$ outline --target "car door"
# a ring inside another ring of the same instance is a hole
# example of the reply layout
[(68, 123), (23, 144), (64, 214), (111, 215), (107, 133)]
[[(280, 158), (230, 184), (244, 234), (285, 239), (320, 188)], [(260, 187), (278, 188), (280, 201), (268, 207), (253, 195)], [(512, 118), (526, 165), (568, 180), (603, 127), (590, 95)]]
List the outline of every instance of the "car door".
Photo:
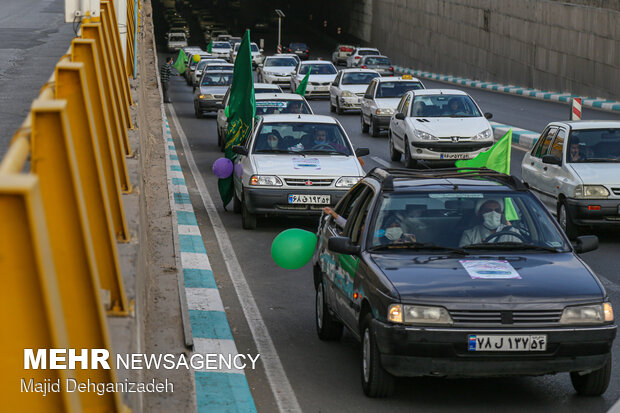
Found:
[(249, 185), (250, 177), (256, 173), (251, 157), (252, 157), (251, 150), (256, 134), (256, 130), (262, 126), (262, 121), (255, 124), (254, 128), (250, 134), (248, 139), (246, 139), (239, 145), (246, 148), (248, 152), (247, 156), (237, 154), (234, 160), (233, 180), (236, 193), (240, 200), (243, 200), (243, 189), (244, 185)]
[(343, 75), (340, 71), (330, 86), (330, 102), (333, 106), (337, 106), (337, 99), (339, 98), (340, 94), (340, 90), (339, 86), (340, 84), (340, 80)]
[(217, 115), (217, 119), (216, 121), (219, 135), (223, 137), (226, 132), (227, 128), (227, 117), (225, 113), (225, 110), (228, 105), (230, 94), (230, 89), (229, 87), (222, 101), (222, 108), (218, 109)]
[[(542, 164), (542, 174), (540, 177), (540, 189), (549, 199), (551, 210), (554, 211), (557, 201), (558, 191), (562, 183), (567, 182), (567, 175), (563, 167), (564, 163), (562, 161), (562, 165)], [(548, 154), (555, 156), (562, 160), (567, 135), (567, 131), (563, 128), (559, 127), (552, 142), (551, 143), (548, 150)]]
[(376, 87), (378, 82), (373, 80), (369, 85), (365, 93), (361, 103), (361, 115), (364, 122), (369, 123), (370, 121), (370, 109), (373, 99)]
[(551, 195), (544, 190), (545, 186), (544, 181), (545, 181), (546, 169), (542, 169), (547, 165), (542, 163), (542, 157), (546, 155), (558, 130), (557, 126), (549, 126), (543, 133), (530, 153), (529, 162), (524, 164), (522, 168), (523, 177), (530, 187), (547, 206), (551, 205), (550, 200)]
[[(392, 140), (396, 149), (402, 152), (404, 151), (404, 140), (406, 124), (406, 121), (398, 119), (393, 115), (390, 122), (390, 128), (392, 135)], [(407, 92), (401, 99), (397, 108), (396, 113), (403, 113), (407, 118), (409, 111), (410, 103), (412, 99), (412, 95)]]

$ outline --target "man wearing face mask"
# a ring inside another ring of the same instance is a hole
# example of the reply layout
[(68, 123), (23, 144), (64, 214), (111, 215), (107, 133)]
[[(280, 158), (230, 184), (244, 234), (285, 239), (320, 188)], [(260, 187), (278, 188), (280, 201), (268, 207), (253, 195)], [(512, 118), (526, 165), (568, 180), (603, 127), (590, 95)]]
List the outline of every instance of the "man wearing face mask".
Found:
[[(519, 232), (516, 228), (502, 223), (503, 211), (503, 200), (489, 199), (491, 200), (480, 200), (476, 206), (476, 213), (481, 223), (470, 229), (464, 231), (459, 244), (460, 247), (481, 243), (487, 238), (498, 232)], [(507, 234), (490, 239), (490, 242), (522, 242), (518, 237)]]
[(411, 242), (416, 242), (416, 236), (413, 234), (405, 234), (402, 227), (402, 220), (399, 215), (393, 214), (385, 218), (383, 225), (384, 229), (380, 229), (377, 233), (379, 243), (383, 245), (404, 243)]

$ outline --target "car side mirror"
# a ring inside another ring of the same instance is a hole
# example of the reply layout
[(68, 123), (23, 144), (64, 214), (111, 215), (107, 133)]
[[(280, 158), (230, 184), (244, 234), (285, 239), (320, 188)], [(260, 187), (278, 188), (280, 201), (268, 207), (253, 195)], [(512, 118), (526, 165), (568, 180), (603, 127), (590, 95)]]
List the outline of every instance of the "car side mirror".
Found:
[(542, 161), (544, 164), (561, 165), (561, 160), (558, 156), (549, 154), (542, 156)]
[(493, 117), (492, 113), (486, 112), (485, 114), (484, 112), (484, 117), (487, 119), (491, 119)]
[(238, 145), (234, 145), (232, 148), (232, 152), (239, 155), (247, 156), (248, 154), (248, 150), (246, 147)]
[(574, 249), (578, 253), (584, 253), (592, 251), (598, 249), (599, 243), (598, 237), (594, 235), (585, 235), (583, 236), (579, 236), (573, 244)]
[(405, 120), (405, 116), (404, 113), (400, 112), (399, 112), (395, 114), (395, 118), (399, 120)]
[(260, 48), (259, 51), (261, 53), (263, 53), (264, 49), (262, 48)]
[(258, 68), (262, 68), (263, 66), (262, 62), (261, 64), (258, 64)]
[(334, 252), (344, 254), (350, 255), (354, 255), (359, 254), (361, 250), (360, 246), (356, 245), (352, 243), (350, 237), (343, 237), (335, 236), (328, 239), (328, 249)]
[(357, 158), (358, 157), (369, 155), (369, 148), (358, 148), (355, 150), (355, 154)]

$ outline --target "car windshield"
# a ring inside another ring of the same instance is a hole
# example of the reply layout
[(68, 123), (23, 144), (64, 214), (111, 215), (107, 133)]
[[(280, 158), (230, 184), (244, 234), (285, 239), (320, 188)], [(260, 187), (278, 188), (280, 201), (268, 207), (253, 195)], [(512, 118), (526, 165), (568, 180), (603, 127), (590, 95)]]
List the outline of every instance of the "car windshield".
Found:
[(181, 35), (171, 35), (169, 39), (170, 39), (171, 42), (180, 42), (185, 41), (185, 36)]
[(258, 46), (254, 43), (251, 43), (250, 48), (252, 53), (253, 52), (258, 52), (259, 50)]
[(285, 114), (289, 113), (298, 114), (310, 114), (312, 113), (306, 102), (300, 99), (298, 100), (287, 100), (276, 99), (272, 100), (256, 100), (256, 115), (281, 114)]
[(402, 97), (405, 93), (411, 90), (416, 90), (423, 89), (423, 85), (419, 82), (413, 81), (401, 81), (399, 82), (380, 82), (376, 94), (376, 98), (398, 98)]
[(272, 153), (311, 154), (319, 155), (323, 154), (351, 156), (353, 152), (344, 132), (337, 124), (325, 123), (280, 122), (282, 123), (264, 123), (259, 131), (254, 143), (254, 153)]
[(369, 49), (371, 50), (359, 50), (357, 54), (362, 56), (369, 55), (373, 55), (378, 54), (378, 50), (374, 49)]
[(308, 73), (311, 67), (311, 75), (320, 75), (335, 74), (338, 72), (332, 64), (314, 64), (302, 65), (300, 69), (299, 73), (304, 75)]
[(276, 58), (267, 58), (265, 61), (264, 66), (267, 67), (292, 67), (296, 66), (297, 62), (294, 58), (284, 57), (280, 57)]
[(375, 65), (390, 66), (391, 64), (389, 59), (385, 57), (366, 57), (363, 62), (363, 64), (370, 65)]
[(283, 91), (277, 86), (255, 86), (254, 90), (255, 94), (264, 93), (280, 93)]
[(456, 249), (465, 254), (478, 250), (492, 251), (525, 250), (549, 252), (567, 252), (570, 248), (544, 208), (532, 195), (526, 192), (452, 192), (401, 193), (387, 192), (381, 197), (368, 233), (367, 246), (377, 249), (401, 248)]
[(221, 49), (230, 49), (230, 43), (226, 42), (214, 42), (212, 47), (214, 48)]
[(344, 73), (341, 84), (345, 85), (362, 84), (362, 85), (366, 84), (366, 85), (370, 83), (372, 79), (381, 76), (377, 73), (367, 72), (353, 72), (349, 73)]
[(228, 86), (232, 84), (233, 72), (228, 72), (224, 73), (205, 73), (202, 79), (201, 84), (203, 86)]
[(413, 103), (412, 116), (417, 117), (478, 117), (482, 116), (476, 105), (470, 97), (466, 95), (454, 95), (443, 94), (439, 95), (432, 95), (416, 96)]
[(567, 162), (572, 163), (588, 163), (611, 162), (613, 163), (620, 162), (620, 128), (611, 128), (609, 129), (599, 129), (573, 130), (570, 135), (569, 144), (567, 155)]
[(211, 64), (207, 65), (205, 70), (208, 72), (217, 71), (233, 71), (233, 66), (229, 64)]

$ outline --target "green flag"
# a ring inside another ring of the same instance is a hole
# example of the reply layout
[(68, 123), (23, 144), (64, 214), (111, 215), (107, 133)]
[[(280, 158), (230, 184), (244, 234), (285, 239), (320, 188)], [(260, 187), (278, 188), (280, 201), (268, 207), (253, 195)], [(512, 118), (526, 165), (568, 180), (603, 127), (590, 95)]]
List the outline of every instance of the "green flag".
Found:
[[(235, 155), (232, 151), (232, 147), (241, 143), (246, 137), (251, 130), (256, 109), (253, 79), (251, 50), (250, 47), (250, 33), (248, 29), (242, 39), (234, 65), (233, 74), (233, 82), (231, 86), (228, 110), (228, 127), (225, 139), (225, 157), (232, 160)], [(227, 178), (218, 180), (218, 187), (220, 195), (225, 207), (232, 198), (234, 189), (232, 176)]]
[(207, 46), (207, 51), (208, 53), (212, 53), (213, 43), (212, 39), (209, 44)]
[(188, 59), (183, 49), (180, 49), (176, 60), (173, 66), (181, 75), (186, 69)]
[(295, 92), (297, 94), (301, 94), (299, 95), (305, 96), (305, 94), (309, 78), (309, 76), (312, 68), (311, 65), (308, 71), (308, 72), (300, 83), (298, 87)]

